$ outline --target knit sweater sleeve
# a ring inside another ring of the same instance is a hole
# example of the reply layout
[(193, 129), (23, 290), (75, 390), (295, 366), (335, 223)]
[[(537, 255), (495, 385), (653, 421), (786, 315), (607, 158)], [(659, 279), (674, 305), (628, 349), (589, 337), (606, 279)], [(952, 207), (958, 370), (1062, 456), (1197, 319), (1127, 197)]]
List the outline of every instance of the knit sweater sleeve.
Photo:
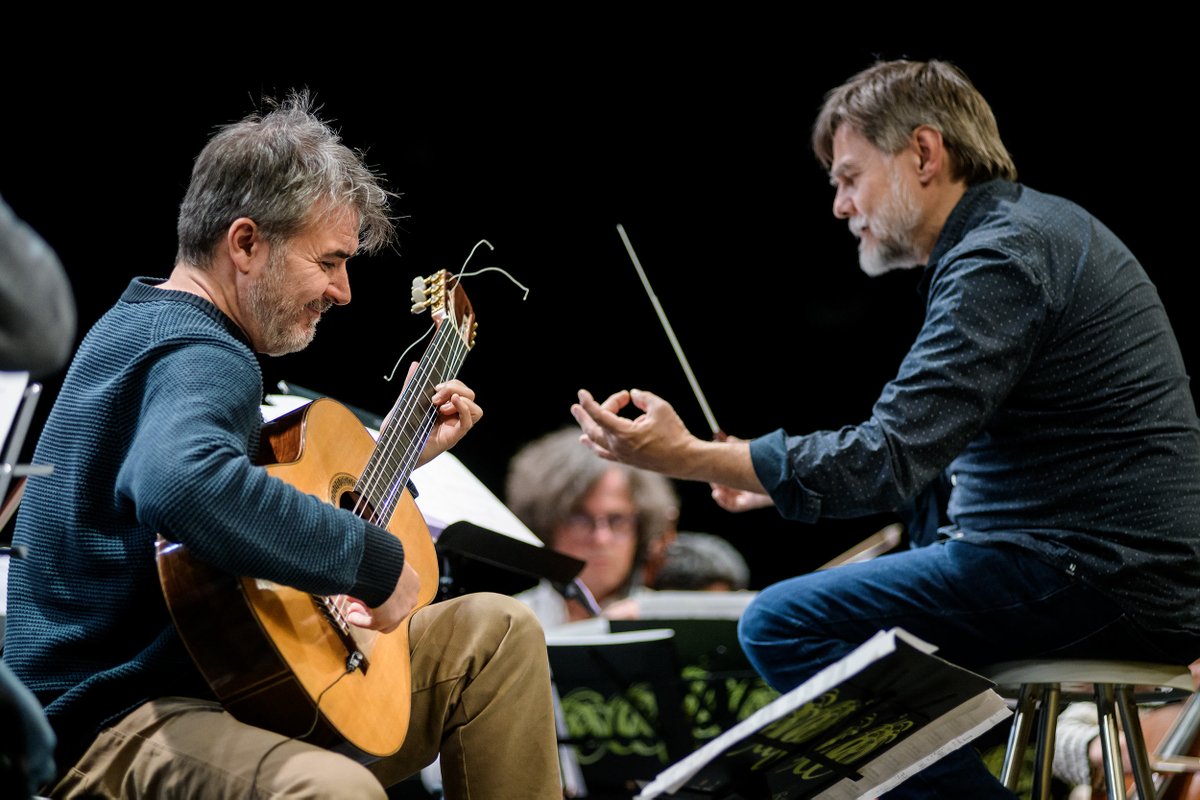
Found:
[(350, 594), (375, 607), (393, 593), (404, 561), (402, 543), (385, 530), (292, 487), (252, 463), (248, 447), (260, 431), (260, 377), (251, 354), (212, 340), (168, 343), (148, 361), (141, 409), (127, 409), (134, 418), (130, 446), (116, 479), (117, 502), (130, 504), (140, 523), (187, 546), (195, 556), (233, 574), (266, 579), (316, 594)]

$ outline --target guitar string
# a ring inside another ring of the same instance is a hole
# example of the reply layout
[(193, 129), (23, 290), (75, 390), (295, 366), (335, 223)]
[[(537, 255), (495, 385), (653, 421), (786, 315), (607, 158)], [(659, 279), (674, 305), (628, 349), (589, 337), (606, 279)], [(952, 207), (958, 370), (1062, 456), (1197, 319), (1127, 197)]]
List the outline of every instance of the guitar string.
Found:
[[(359, 481), (363, 485), (374, 489), (381, 469), (380, 461), (383, 454), (400, 444), (396, 441), (403, 431), (392, 426), (408, 418), (416, 407), (420, 388), (426, 383), (431, 370), (430, 359), (423, 358), (389, 414), (388, 423), (381, 432), (382, 448), (377, 447)], [(445, 340), (445, 334), (439, 326), (438, 333), (430, 344), (428, 355), (435, 359)]]
[[(415, 436), (403, 450), (400, 471), (388, 470), (395, 477), (389, 486), (378, 475), (385, 472), (383, 462), (390, 466), (395, 460), (395, 453), (400, 447), (403, 437), (399, 435), (390, 435), (385, 438), (382, 448), (377, 448), (368, 465), (368, 471), (360, 481), (360, 494), (355, 513), (361, 513), (361, 506), (369, 500), (372, 504), (372, 514), (369, 520), (383, 528), (393, 514), (412, 468), (435, 421), (436, 411), (431, 409), (431, 413), (424, 414)], [(461, 337), (453, 334), (448, 340), (451, 352), (445, 362), (450, 365), (439, 374), (454, 375), (465, 359), (467, 349)], [(343, 595), (330, 602), (332, 612), (339, 624), (343, 622), (351, 601), (347, 596)], [(429, 375), (443, 355), (435, 352), (429, 369), (419, 369), (410, 382), (409, 388), (429, 382)], [(393, 414), (391, 419), (398, 424), (408, 419), (408, 412), (402, 407), (400, 418)], [(415, 388), (408, 396), (423, 395)], [(414, 399), (410, 404), (414, 409), (418, 400)], [(384, 429), (391, 430), (391, 423)], [(387, 494), (380, 494), (381, 488)]]
[[(396, 446), (396, 441), (401, 438), (400, 429), (394, 428), (393, 424), (402, 424), (410, 411), (404, 407), (406, 402), (415, 407), (415, 401), (409, 400), (427, 380), (429, 370), (423, 359), (414, 375), (406, 386), (389, 418), (389, 422), (380, 434), (384, 447)], [(378, 475), (381, 470), (380, 463), (381, 448), (377, 447), (368, 462), (367, 468), (357, 482), (359, 495), (353, 511), (356, 515), (363, 516), (364, 508), (369, 502), (372, 513), (368, 520), (377, 524), (381, 517), (376, 484), (380, 481)], [(352, 601), (347, 596), (341, 595), (332, 601), (332, 612), (340, 623), (344, 617)], [(431, 350), (436, 349), (437, 339), (429, 345)]]
[[(406, 477), (411, 471), (436, 420), (436, 409), (430, 409), (422, 418), (419, 426), (408, 447), (403, 450), (400, 461), (401, 470), (392, 474)], [(380, 519), (385, 522), (389, 520), (399, 501), (399, 497), (407, 481), (397, 478), (383, 488), (387, 492), (382, 497)], [(456, 336), (451, 353), (447, 362), (451, 365), (440, 373), (447, 376), (456, 373), (463, 360), (465, 350)], [(389, 466), (396, 462), (395, 453), (396, 448), (381, 454), (381, 460), (386, 460)]]
[[(389, 494), (380, 494), (388, 489), (387, 485), (379, 486), (383, 482), (379, 474), (395, 461), (394, 453), (403, 447), (406, 451), (417, 448), (417, 438), (411, 438), (406, 441), (403, 436), (406, 431), (406, 423), (421, 403), (427, 402), (423, 388), (436, 385), (430, 378), (445, 348), (459, 346), (460, 338), (451, 330), (444, 337), (440, 330), (438, 335), (444, 339), (444, 345), (436, 339), (430, 346), (430, 358), (423, 360), (401, 397), (401, 401), (391, 415), (382, 447), (376, 448), (359, 483), (370, 488), (375, 494), (369, 499), (376, 504), (376, 517), (385, 520), (390, 517), (390, 510), (385, 509), (389, 499)], [(454, 373), (444, 370), (439, 374), (448, 375)], [(391, 427), (398, 423), (404, 426), (398, 429)], [(393, 481), (402, 485), (404, 481)], [(421, 440), (420, 447), (425, 443)]]
[(387, 375), (383, 376), (384, 381), (392, 382), (396, 371), (408, 353), (422, 341), (437, 329), (436, 324), (431, 324), (427, 330), (418, 338), (409, 345), (401, 354), (396, 361), (391, 372)]
[[(389, 447), (393, 450), (403, 443), (403, 430), (394, 426), (404, 424), (416, 403), (415, 395), (420, 394), (419, 388), (426, 383), (431, 369), (426, 359), (422, 359), (417, 370), (407, 384), (380, 435), (383, 447), (376, 447), (363, 474), (357, 482), (359, 496), (355, 504), (354, 513), (362, 517), (366, 506), (370, 505), (371, 513), (367, 520), (382, 527), (387, 527), (381, 522), (391, 515), (383, 512), (379, 496), (384, 457)], [(347, 596), (341, 595), (334, 602), (334, 612), (340, 620), (346, 613), (351, 602)], [(435, 350), (439, 344), (436, 336), (429, 349)]]
[[(377, 500), (373, 506), (371, 521), (385, 528), (398, 502), (399, 490), (407, 481), (407, 477), (420, 454), (412, 445), (420, 440), (422, 448), (436, 417), (436, 412), (427, 415), (417, 431), (418, 437), (409, 441), (405, 448), (406, 457), (402, 460), (404, 480), (396, 480), (390, 490), (382, 515)], [(362, 516), (365, 504), (376, 494), (375, 484), (380, 482), (379, 475), (385, 460), (390, 464), (393, 452), (404, 441), (398, 432), (394, 437), (388, 432), (383, 454), (378, 446), (368, 462), (367, 469), (358, 481), (359, 494), (352, 513)], [(490, 271), (501, 272), (524, 291), (523, 299), (527, 298), (529, 290), (507, 271), (499, 267), (489, 266), (471, 273), (464, 272), (480, 245), (486, 245), (490, 251), (496, 249), (486, 239), (482, 239), (473, 246), (453, 280), (458, 285), (462, 278)], [(425, 397), (414, 388), (414, 392), (403, 391), (399, 400), (389, 416), (389, 423), (397, 418), (407, 420), (416, 404), (416, 396)], [(434, 325), (403, 351), (386, 380), (391, 381), (399, 365), (410, 350), (433, 332), (440, 333), (444, 326)], [(451, 358), (455, 363), (451, 371), (441, 373), (445, 375), (455, 375), (465, 357), (465, 344), (458, 335), (451, 337), (453, 344), (463, 346), (462, 352)], [(338, 623), (342, 622), (350, 601), (343, 594), (334, 602), (332, 612), (338, 617)], [(407, 387), (423, 387), (429, 375), (422, 373), (423, 358)], [(435, 350), (436, 334), (428, 349)], [(406, 398), (413, 398), (406, 408), (405, 403)], [(435, 361), (438, 355), (435, 351)]]
[[(433, 424), (437, 412), (426, 414), (414, 437), (405, 445), (404, 428), (396, 429), (392, 427), (393, 423), (403, 425), (417, 406), (425, 397), (419, 388), (431, 383), (430, 377), (442, 356), (437, 338), (430, 346), (433, 362), (426, 367), (427, 360), (423, 359), (404, 393), (380, 437), (384, 439), (382, 448), (377, 447), (359, 481), (359, 495), (354, 512), (361, 516), (366, 503), (372, 504), (372, 515), (368, 520), (384, 528), (394, 511), (412, 468)], [(444, 338), (451, 352), (447, 362), (453, 365), (439, 374), (454, 375), (465, 359), (467, 347), (456, 331), (450, 330)], [(390, 485), (386, 484), (380, 474), (395, 461), (395, 452), (403, 446), (402, 472), (391, 472), (395, 477)], [(339, 622), (343, 619), (351, 601), (343, 595), (332, 602), (332, 612)]]

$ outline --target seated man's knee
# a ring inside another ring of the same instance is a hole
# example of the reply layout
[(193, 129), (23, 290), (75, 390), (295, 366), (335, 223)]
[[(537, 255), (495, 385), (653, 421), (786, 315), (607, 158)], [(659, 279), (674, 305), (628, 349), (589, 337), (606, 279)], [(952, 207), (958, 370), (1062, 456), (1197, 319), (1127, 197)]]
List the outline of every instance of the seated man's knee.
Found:
[(457, 613), (467, 616), (471, 623), (491, 631), (499, 642), (544, 650), (544, 632), (538, 619), (527, 605), (510, 596), (487, 592), (475, 592), (459, 598), (462, 604)]
[(779, 606), (779, 595), (781, 590), (776, 585), (763, 590), (754, 597), (744, 610), (738, 622), (738, 637), (743, 648), (748, 653), (764, 644), (776, 644), (782, 638), (790, 638), (796, 636), (796, 625), (784, 617)]
[(505, 624), (509, 624), (518, 627), (531, 624), (536, 627), (540, 625), (529, 607), (511, 596), (490, 592), (474, 592), (461, 596), (458, 600), (462, 605), (462, 611), (474, 617), (484, 617), (505, 620)]
[(747, 657), (759, 672), (763, 675), (763, 660), (761, 650), (764, 646), (769, 647), (776, 639), (774, 613), (768, 604), (761, 604), (757, 597), (747, 605), (738, 621), (737, 633), (740, 646)]

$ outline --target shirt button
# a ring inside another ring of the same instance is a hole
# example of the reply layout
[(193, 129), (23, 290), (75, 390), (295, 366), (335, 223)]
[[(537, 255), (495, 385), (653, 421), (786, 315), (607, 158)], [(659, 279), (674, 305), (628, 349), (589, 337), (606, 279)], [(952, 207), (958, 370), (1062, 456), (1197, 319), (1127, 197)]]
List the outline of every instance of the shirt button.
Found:
[(953, 472), (950, 476), (950, 482), (951, 486), (957, 486), (957, 474)]

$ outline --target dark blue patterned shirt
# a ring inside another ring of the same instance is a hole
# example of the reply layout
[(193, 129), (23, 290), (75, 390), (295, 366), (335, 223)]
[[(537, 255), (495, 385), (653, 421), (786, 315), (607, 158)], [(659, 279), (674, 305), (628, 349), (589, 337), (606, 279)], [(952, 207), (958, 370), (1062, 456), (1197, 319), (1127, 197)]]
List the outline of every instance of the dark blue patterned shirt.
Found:
[(946, 511), (954, 533), (974, 540), (1018, 545), (1103, 589), (1148, 628), (1200, 633), (1200, 604), (1193, 601), (1200, 582), (1200, 427), (1179, 347), (1155, 288), (1134, 256), (1108, 228), (1074, 203), (1004, 180), (970, 187), (944, 225), (921, 280), (927, 309), (923, 326), (894, 379), (885, 386), (866, 423), (794, 437), (779, 429), (750, 443), (754, 468), (784, 516), (805, 522), (898, 510), (943, 477), (952, 485)]

